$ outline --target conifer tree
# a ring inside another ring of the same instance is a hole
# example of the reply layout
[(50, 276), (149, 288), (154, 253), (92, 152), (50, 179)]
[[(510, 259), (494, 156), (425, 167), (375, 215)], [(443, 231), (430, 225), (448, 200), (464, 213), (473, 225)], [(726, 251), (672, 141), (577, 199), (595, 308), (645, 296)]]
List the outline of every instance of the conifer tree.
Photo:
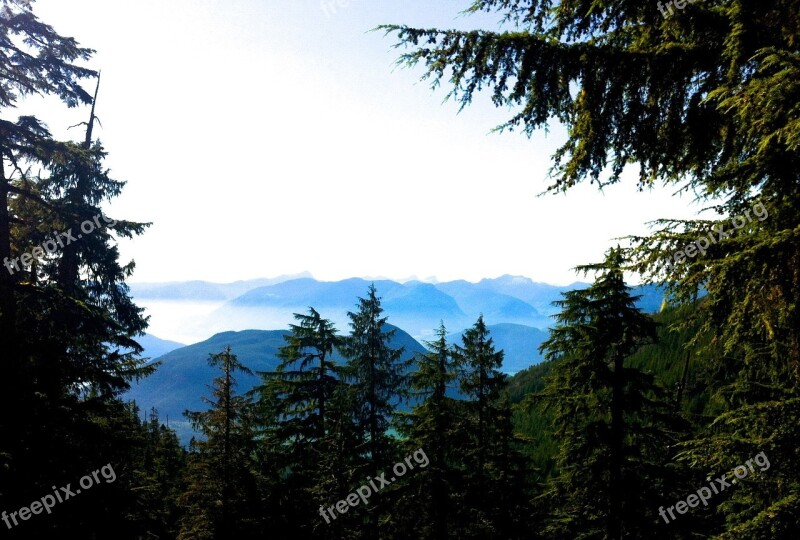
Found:
[(306, 441), (321, 440), (326, 432), (326, 415), (328, 403), (336, 387), (340, 382), (341, 368), (333, 361), (333, 351), (342, 343), (332, 322), (323, 318), (314, 308), (310, 308), (307, 315), (295, 314), (295, 318), (300, 324), (290, 325), (291, 333), (285, 337), (287, 345), (280, 350), (278, 356), (281, 361), (277, 373), (284, 387), (281, 393), (287, 395), (287, 409), (283, 414), (303, 424), (297, 426)]
[(264, 383), (255, 391), (260, 395), (261, 425), (260, 441), (264, 451), (261, 459), (265, 469), (280, 471), (279, 479), (272, 488), (279, 498), (274, 505), (280, 510), (278, 519), (286, 526), (308, 535), (321, 530), (321, 539), (340, 528), (336, 522), (333, 528), (327, 526), (330, 518), (323, 522), (317, 509), (320, 504), (340, 500), (341, 482), (328, 483), (328, 478), (337, 478), (346, 468), (338, 441), (338, 434), (343, 424), (350, 422), (351, 410), (341, 406), (339, 388), (343, 383), (344, 368), (334, 361), (333, 353), (341, 341), (333, 324), (318, 313), (313, 307), (308, 314), (294, 314), (299, 324), (290, 325), (290, 333), (284, 337), (287, 343), (277, 354), (281, 361), (276, 371), (261, 373)]
[[(0, 261), (0, 343), (5, 376), (0, 380), (0, 409), (18, 411), (0, 418), (0, 431), (9, 434), (0, 440), (0, 506), (18, 507), (51, 487), (55, 479), (84, 476), (87, 463), (105, 463), (125, 452), (136, 428), (117, 396), (128, 387), (129, 380), (149, 373), (138, 356), (142, 349), (134, 340), (147, 326), (141, 310), (134, 305), (123, 282), (133, 271), (133, 263), (122, 265), (111, 232), (130, 237), (143, 231), (144, 224), (103, 219), (99, 205), (119, 194), (123, 184), (110, 179), (102, 164), (105, 153), (92, 139), (93, 109), (83, 143), (55, 141), (43, 121), (28, 115), (15, 120), (6, 116), (27, 96), (58, 96), (68, 107), (94, 102), (79, 83), (96, 73), (78, 65), (91, 57), (92, 51), (61, 35), (34, 15), (30, 0), (2, 0), (0, 6), (0, 60), (4, 81), (0, 90)], [(88, 537), (106, 533), (93, 511), (81, 503), (69, 513), (54, 514), (39, 523), (66, 535), (75, 530)], [(132, 509), (121, 505), (105, 505), (110, 520), (122, 520)], [(94, 232), (78, 240), (80, 226), (88, 218)], [(21, 533), (35, 538), (37, 524)], [(72, 233), (71, 246), (61, 233)], [(73, 279), (62, 279), (68, 267)]]
[[(63, 147), (53, 140), (44, 123), (35, 117), (23, 116), (15, 121), (6, 117), (6, 113), (15, 107), (19, 99), (31, 95), (56, 95), (68, 106), (89, 103), (92, 97), (80, 86), (80, 80), (94, 75), (94, 71), (78, 66), (76, 62), (89, 59), (92, 53), (90, 49), (80, 47), (74, 39), (61, 36), (50, 26), (42, 22), (32, 13), (30, 0), (3, 0), (0, 10), (0, 61), (4, 80), (0, 93), (0, 155), (0, 257), (5, 265), (13, 264), (12, 227), (25, 217), (16, 215), (10, 207), (14, 198), (24, 198), (42, 203), (42, 196), (20, 184), (28, 174), (26, 164), (31, 163), (48, 163), (59, 156)], [(16, 297), (19, 279), (6, 269), (0, 273), (0, 329), (9, 369), (18, 375), (19, 351)], [(9, 380), (17, 380), (12, 374)]]
[(560, 446), (557, 461), (558, 472), (549, 495), (552, 515), (547, 530), (552, 537), (599, 538), (615, 539), (651, 536), (673, 538), (674, 533), (656, 525), (656, 509), (673, 494), (660, 488), (671, 478), (668, 447), (675, 445), (677, 421), (671, 418), (671, 409), (651, 376), (625, 365), (625, 361), (640, 348), (656, 340), (656, 324), (634, 306), (635, 300), (623, 279), (621, 249), (611, 249), (602, 263), (580, 267), (585, 272), (600, 272), (588, 289), (568, 291), (556, 304), (561, 310), (550, 336), (541, 346), (546, 358), (555, 362), (545, 390), (536, 396), (553, 409), (555, 434)]
[(527, 537), (526, 517), (529, 513), (525, 496), (524, 485), (527, 466), (515, 446), (517, 442), (511, 420), (512, 413), (507, 391), (507, 378), (500, 370), (503, 359), (503, 350), (497, 352), (482, 315), (473, 326), (462, 335), (462, 345), (456, 346), (454, 355), (461, 374), (460, 388), (467, 398), (464, 404), (467, 421), (468, 440), (462, 449), (465, 468), (469, 472), (464, 487), (465, 492), (463, 516), (469, 525), (462, 532), (463, 536), (477, 538), (518, 538)]
[(418, 538), (441, 539), (449, 538), (461, 528), (457, 518), (460, 499), (459, 490), (463, 475), (461, 450), (465, 445), (465, 432), (468, 427), (465, 423), (463, 409), (452, 396), (457, 375), (452, 349), (448, 344), (445, 326), (442, 322), (436, 333), (437, 340), (424, 343), (430, 352), (415, 357), (416, 370), (411, 374), (410, 386), (412, 398), (422, 401), (409, 414), (403, 431), (408, 437), (405, 446), (409, 453), (422, 449), (431, 461), (426, 468), (418, 470), (409, 480), (409, 488), (403, 493), (400, 503), (401, 508), (396, 519), (403, 532), (413, 531)]
[(179, 540), (193, 540), (219, 538), (259, 538), (257, 492), (252, 467), (253, 433), (250, 398), (236, 394), (236, 372), (252, 375), (251, 371), (240, 363), (229, 347), (219, 353), (210, 355), (209, 364), (221, 370), (221, 375), (213, 380), (211, 398), (202, 399), (212, 407), (207, 411), (186, 411), (186, 415), (203, 436), (203, 440), (193, 439), (187, 469), (187, 487), (181, 498), (183, 512)]
[[(374, 284), (369, 287), (367, 297), (359, 299), (357, 312), (349, 312), (351, 332), (344, 340), (342, 351), (347, 359), (348, 381), (351, 385), (355, 423), (364, 440), (358, 458), (362, 465), (356, 469), (363, 479), (393, 466), (396, 455), (395, 446), (388, 432), (395, 418), (395, 410), (407, 392), (407, 363), (401, 360), (403, 349), (394, 349), (389, 345), (395, 330), (384, 330), (388, 319), (382, 316), (383, 309)], [(378, 518), (385, 510), (383, 499), (379, 493), (369, 501), (375, 506), (370, 509), (365, 533), (367, 538), (378, 538)]]
[[(88, 60), (93, 51), (79, 46), (74, 39), (59, 35), (52, 27), (40, 21), (33, 13), (30, 0), (3, 0), (0, 5), (0, 60), (4, 82), (0, 91), (0, 111), (4, 117), (0, 118), (0, 151), (2, 155), (0, 161), (0, 257), (5, 261), (11, 257), (11, 227), (18, 219), (8, 208), (13, 195), (38, 199), (37, 195), (11, 183), (15, 173), (24, 174), (27, 161), (48, 161), (54, 156), (59, 145), (54, 141), (43, 123), (34, 117), (24, 116), (15, 121), (5, 117), (5, 113), (14, 108), (20, 99), (32, 95), (56, 95), (69, 107), (91, 102), (91, 97), (80, 85), (80, 80), (95, 75), (94, 71), (79, 66), (77, 62)], [(10, 340), (15, 330), (14, 317), (13, 284), (17, 281), (3, 271), (0, 281), (2, 300), (0, 311), (2, 335)], [(11, 348), (13, 339), (6, 345)]]
[[(25, 161), (46, 160), (48, 154), (56, 145), (42, 122), (29, 116), (14, 120), (6, 116), (22, 97), (33, 94), (58, 96), (69, 106), (89, 102), (90, 97), (79, 84), (81, 79), (91, 76), (93, 72), (75, 65), (76, 61), (88, 59), (92, 51), (79, 47), (74, 40), (62, 37), (51, 27), (40, 22), (32, 12), (30, 2), (25, 0), (4, 0), (0, 6), (0, 66), (3, 73), (3, 83), (0, 88), (0, 190), (0, 260), (9, 264), (12, 259), (12, 226), (22, 219), (10, 209), (14, 198), (27, 195), (13, 180), (25, 172)], [(0, 337), (2, 341), (4, 376), (0, 381), (0, 408), (7, 411), (21, 406), (25, 410), (31, 398), (24, 349), (19, 334), (18, 313), (19, 280), (5, 266), (0, 273)], [(24, 415), (4, 415), (0, 422), (0, 431), (14, 435), (0, 439), (0, 485), (15, 486), (18, 481), (13, 479), (14, 471), (25, 467), (18, 460), (23, 459), (25, 443), (17, 445), (29, 426)], [(0, 495), (0, 503), (9, 501)], [(40, 199), (34, 192), (29, 198)], [(32, 53), (22, 53), (29, 46)], [(50, 51), (45, 55), (36, 53)]]
[(373, 466), (386, 464), (391, 456), (391, 445), (387, 433), (394, 417), (395, 409), (404, 395), (407, 383), (404, 364), (401, 360), (403, 349), (392, 349), (389, 343), (396, 330), (384, 330), (388, 317), (382, 317), (383, 309), (375, 288), (372, 284), (368, 290), (367, 298), (359, 298), (358, 312), (349, 312), (351, 332), (345, 339), (342, 350), (347, 359), (347, 364), (351, 371), (353, 390), (357, 406), (356, 415), (357, 423), (366, 435), (366, 449), (369, 460)]

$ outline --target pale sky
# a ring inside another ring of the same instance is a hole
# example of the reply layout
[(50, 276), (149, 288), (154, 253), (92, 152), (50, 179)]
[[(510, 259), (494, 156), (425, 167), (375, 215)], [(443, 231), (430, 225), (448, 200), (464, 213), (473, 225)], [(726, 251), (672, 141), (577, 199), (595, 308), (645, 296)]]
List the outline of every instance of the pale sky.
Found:
[[(122, 195), (106, 209), (110, 217), (155, 222), (143, 237), (121, 241), (123, 260), (136, 259), (135, 282), (202, 279), (223, 282), (309, 271), (318, 279), (333, 280), (356, 276), (410, 277), (471, 280), (513, 274), (560, 285), (576, 281), (573, 266), (599, 261), (614, 237), (646, 232), (645, 222), (662, 217), (688, 218), (696, 212), (689, 196), (673, 197), (670, 189), (638, 194), (633, 180), (600, 193), (588, 183), (564, 196), (535, 197), (546, 188), (551, 155), (564, 135), (557, 125), (547, 138), (542, 132), (530, 139), (519, 133), (491, 134), (490, 130), (512, 114), (482, 99), (459, 114), (457, 103), (442, 103), (447, 86), (434, 91), (418, 78), (423, 71), (397, 68), (393, 38), (368, 30), (382, 23), (471, 28), (482, 20), (457, 15), (469, 0), (325, 0), (37, 0), (33, 10), (43, 21), (98, 52), (89, 66), (103, 71), (97, 113), (103, 126), (95, 132), (106, 148), (113, 178), (129, 181)], [(59, 137), (82, 138), (80, 130), (65, 130), (89, 116), (86, 108), (65, 112), (57, 103), (29, 101), (18, 112), (35, 112)]]

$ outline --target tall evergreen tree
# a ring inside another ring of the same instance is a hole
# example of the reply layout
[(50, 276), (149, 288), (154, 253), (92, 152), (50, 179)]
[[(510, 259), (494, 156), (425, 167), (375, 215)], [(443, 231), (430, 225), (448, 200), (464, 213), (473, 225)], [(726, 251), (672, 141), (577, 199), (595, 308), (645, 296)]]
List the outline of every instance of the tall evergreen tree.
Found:
[(527, 465), (515, 447), (516, 440), (511, 419), (512, 413), (507, 390), (507, 378), (500, 370), (503, 360), (503, 351), (496, 351), (487, 326), (481, 314), (474, 326), (463, 333), (461, 346), (456, 346), (454, 355), (461, 373), (460, 388), (467, 398), (465, 404), (469, 437), (463, 450), (466, 469), (469, 473), (464, 486), (466, 511), (464, 515), (469, 525), (462, 533), (464, 537), (481, 538), (517, 538), (530, 537), (525, 518), (528, 514), (524, 485)]
[(535, 398), (542, 399), (553, 409), (555, 434), (561, 446), (556, 460), (559, 472), (549, 493), (552, 517), (547, 527), (551, 537), (598, 538), (615, 539), (651, 536), (674, 538), (674, 532), (654, 526), (658, 518), (655, 510), (673, 495), (661, 487), (671, 477), (668, 448), (676, 443), (676, 423), (663, 393), (655, 384), (652, 376), (625, 366), (625, 361), (641, 347), (656, 340), (656, 324), (634, 306), (636, 299), (624, 282), (621, 249), (611, 249), (602, 263), (580, 267), (584, 272), (594, 271), (600, 273), (590, 288), (564, 293), (564, 299), (555, 303), (561, 310), (550, 336), (541, 346), (546, 358), (554, 362), (547, 388)]
[(403, 349), (391, 349), (390, 342), (396, 330), (384, 330), (389, 317), (382, 317), (383, 310), (375, 286), (370, 285), (367, 298), (359, 298), (358, 312), (349, 312), (351, 332), (345, 339), (342, 350), (347, 358), (348, 367), (352, 370), (351, 379), (357, 405), (356, 418), (359, 426), (366, 435), (366, 450), (371, 466), (388, 464), (388, 459), (392, 457), (390, 440), (387, 433), (395, 414), (395, 409), (404, 395), (407, 384), (406, 367), (401, 360)]
[[(68, 106), (89, 103), (92, 97), (80, 86), (81, 79), (93, 76), (95, 72), (78, 66), (75, 62), (89, 59), (93, 51), (79, 46), (75, 40), (60, 35), (50, 26), (41, 22), (32, 12), (30, 0), (3, 0), (0, 9), (0, 64), (3, 72), (3, 83), (0, 89), (0, 113), (6, 113), (15, 107), (19, 99), (31, 95), (56, 95)], [(4, 264), (11, 263), (15, 255), (13, 249), (12, 227), (25, 217), (16, 215), (10, 206), (15, 198), (24, 198), (46, 205), (39, 194), (21, 184), (28, 177), (26, 163), (49, 163), (54, 158), (60, 158), (63, 148), (53, 139), (43, 123), (34, 117), (24, 115), (15, 121), (4, 117), (0, 118), (0, 257)], [(0, 274), (0, 331), (11, 377), (6, 380), (17, 380), (22, 353), (18, 336), (17, 311), (18, 277), (5, 269)], [(10, 395), (3, 390), (2, 395)]]
[[(347, 365), (350, 371), (348, 381), (352, 386), (352, 393), (355, 410), (355, 423), (365, 441), (360, 453), (362, 465), (358, 470), (364, 478), (390, 468), (396, 455), (395, 445), (388, 433), (395, 417), (395, 410), (407, 392), (407, 363), (401, 360), (403, 349), (393, 349), (389, 343), (396, 331), (384, 329), (388, 319), (382, 316), (383, 309), (374, 284), (369, 287), (367, 297), (359, 299), (357, 312), (349, 312), (351, 332), (345, 339), (342, 350), (347, 359)], [(371, 501), (375, 506), (369, 513), (369, 521), (366, 532), (367, 538), (378, 538), (378, 518), (385, 510), (381, 495), (377, 494)]]
[(221, 370), (221, 375), (213, 380), (211, 398), (203, 398), (212, 407), (207, 411), (186, 411), (185, 415), (191, 420), (195, 429), (202, 433), (204, 440), (192, 439), (187, 472), (187, 487), (181, 498), (183, 512), (179, 540), (194, 540), (220, 538), (257, 538), (263, 533), (258, 526), (258, 500), (252, 464), (253, 431), (249, 398), (236, 394), (236, 372), (252, 375), (251, 371), (240, 363), (229, 347), (219, 353), (210, 355), (209, 364)]
[(284, 415), (302, 423), (298, 431), (306, 430), (302, 434), (302, 438), (308, 441), (320, 441), (326, 434), (326, 414), (328, 404), (336, 387), (341, 382), (341, 370), (332, 357), (334, 349), (342, 343), (332, 322), (323, 318), (314, 308), (310, 308), (307, 315), (295, 314), (295, 318), (300, 324), (290, 326), (291, 333), (286, 337), (287, 343), (279, 352), (278, 356), (281, 361), (277, 372), (285, 389), (281, 392), (287, 395), (289, 405)]
[[(78, 66), (76, 62), (89, 59), (93, 51), (79, 46), (74, 39), (61, 36), (50, 26), (40, 21), (32, 12), (30, 0), (3, 0), (0, 6), (0, 64), (3, 72), (3, 83), (0, 89), (0, 114), (14, 108), (20, 99), (30, 95), (51, 95), (59, 97), (68, 107), (89, 103), (92, 97), (80, 86), (80, 80), (96, 74), (91, 70)], [(41, 121), (32, 116), (24, 116), (15, 121), (0, 117), (0, 234), (0, 257), (5, 261), (10, 259), (12, 254), (11, 226), (20, 219), (9, 210), (12, 197), (19, 196), (37, 200), (37, 195), (12, 184), (15, 173), (24, 176), (27, 161), (50, 161), (58, 147)], [(15, 316), (14, 286), (17, 280), (3, 272), (0, 281), (0, 334), (8, 341), (5, 345), (11, 353), (14, 346)]]
[(416, 537), (430, 539), (446, 539), (457, 535), (460, 525), (457, 519), (461, 484), (463, 475), (461, 450), (465, 445), (465, 433), (468, 427), (465, 423), (463, 409), (453, 396), (457, 374), (452, 348), (448, 345), (445, 326), (442, 322), (436, 333), (437, 340), (424, 343), (430, 351), (415, 358), (416, 369), (411, 375), (411, 395), (415, 401), (421, 399), (408, 416), (402, 433), (408, 437), (405, 445), (409, 453), (422, 449), (430, 460), (429, 466), (416, 472), (409, 480), (410, 488), (403, 493), (397, 519), (403, 532), (414, 531)]
[[(4, 77), (0, 90), (0, 258), (4, 263), (0, 278), (0, 341), (3, 350), (4, 376), (0, 382), (0, 409), (18, 411), (0, 418), (0, 431), (9, 434), (0, 441), (0, 506), (17, 508), (50, 489), (54, 482), (84, 476), (88, 463), (105, 462), (124, 454), (136, 428), (117, 396), (128, 387), (129, 380), (149, 373), (138, 356), (142, 349), (134, 340), (147, 326), (141, 310), (134, 305), (123, 282), (133, 271), (133, 264), (122, 265), (111, 232), (130, 237), (143, 231), (144, 224), (101, 219), (100, 204), (118, 195), (124, 184), (110, 179), (102, 164), (105, 153), (92, 139), (93, 109), (83, 143), (55, 142), (42, 120), (26, 115), (14, 121), (6, 116), (20, 100), (32, 95), (58, 96), (68, 107), (94, 102), (79, 82), (96, 73), (77, 64), (89, 59), (92, 51), (61, 35), (34, 15), (30, 0), (3, 0), (0, 4), (0, 61)], [(87, 505), (79, 504), (70, 512), (50, 515), (18, 533), (27, 538), (50, 537), (54, 529), (63, 534), (102, 535), (107, 531)], [(110, 519), (122, 520), (131, 509), (120, 505), (105, 505)], [(79, 229), (88, 218), (94, 233), (78, 239)], [(71, 246), (62, 234), (57, 242), (53, 231), (72, 234)], [(71, 280), (63, 280), (65, 269), (70, 268)]]
[(341, 342), (333, 324), (318, 313), (313, 307), (308, 314), (294, 314), (299, 324), (290, 325), (290, 333), (284, 337), (287, 343), (277, 354), (281, 361), (276, 371), (262, 373), (263, 383), (256, 391), (260, 396), (258, 408), (262, 411), (260, 441), (263, 451), (261, 460), (265, 470), (279, 471), (271, 487), (277, 498), (273, 506), (279, 510), (277, 520), (286, 527), (291, 527), (303, 534), (312, 535), (322, 530), (317, 537), (324, 538), (340, 530), (340, 522), (329, 525), (330, 518), (323, 522), (316, 508), (323, 503), (340, 500), (344, 483), (338, 480), (346, 467), (338, 441), (339, 430), (351, 419), (351, 410), (341, 405), (340, 387), (344, 385), (343, 376), (344, 368), (336, 363), (332, 355)]

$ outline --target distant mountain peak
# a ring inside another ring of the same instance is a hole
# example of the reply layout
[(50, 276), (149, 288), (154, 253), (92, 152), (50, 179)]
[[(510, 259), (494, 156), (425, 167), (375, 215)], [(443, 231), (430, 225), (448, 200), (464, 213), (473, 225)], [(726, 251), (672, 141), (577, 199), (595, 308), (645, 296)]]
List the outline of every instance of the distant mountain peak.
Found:
[(524, 285), (536, 283), (531, 279), (524, 276), (506, 274), (494, 279), (488, 278), (481, 280), (481, 283), (486, 282), (498, 282), (510, 285)]

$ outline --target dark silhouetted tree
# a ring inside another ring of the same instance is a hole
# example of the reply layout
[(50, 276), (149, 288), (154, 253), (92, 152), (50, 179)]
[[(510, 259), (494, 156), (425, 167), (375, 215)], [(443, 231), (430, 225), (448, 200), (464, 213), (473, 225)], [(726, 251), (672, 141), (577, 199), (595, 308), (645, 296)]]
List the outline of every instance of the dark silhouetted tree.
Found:
[(259, 529), (259, 501), (252, 461), (252, 451), (254, 442), (250, 398), (236, 394), (236, 372), (252, 375), (251, 371), (240, 363), (229, 347), (220, 353), (210, 355), (209, 363), (223, 372), (212, 383), (212, 398), (203, 398), (212, 407), (207, 411), (186, 411), (186, 415), (204, 439), (192, 439), (187, 471), (187, 487), (181, 498), (183, 510), (179, 540), (194, 540), (220, 538), (257, 538), (264, 532)]
[(650, 536), (671, 538), (674, 532), (663, 527), (654, 527), (657, 518), (656, 509), (674, 495), (663, 485), (678, 482), (670, 461), (678, 435), (678, 422), (663, 390), (655, 385), (652, 376), (625, 365), (626, 360), (641, 347), (656, 341), (656, 324), (633, 304), (637, 300), (623, 281), (621, 249), (612, 249), (601, 264), (583, 266), (580, 270), (600, 272), (595, 281), (589, 288), (564, 292), (564, 299), (554, 303), (561, 309), (549, 339), (540, 346), (547, 359), (554, 362), (546, 388), (533, 399), (542, 399), (553, 409), (555, 434), (560, 447), (557, 459), (558, 476), (552, 481), (549, 496), (551, 518), (546, 529), (550, 537), (599, 538), (617, 539)]

